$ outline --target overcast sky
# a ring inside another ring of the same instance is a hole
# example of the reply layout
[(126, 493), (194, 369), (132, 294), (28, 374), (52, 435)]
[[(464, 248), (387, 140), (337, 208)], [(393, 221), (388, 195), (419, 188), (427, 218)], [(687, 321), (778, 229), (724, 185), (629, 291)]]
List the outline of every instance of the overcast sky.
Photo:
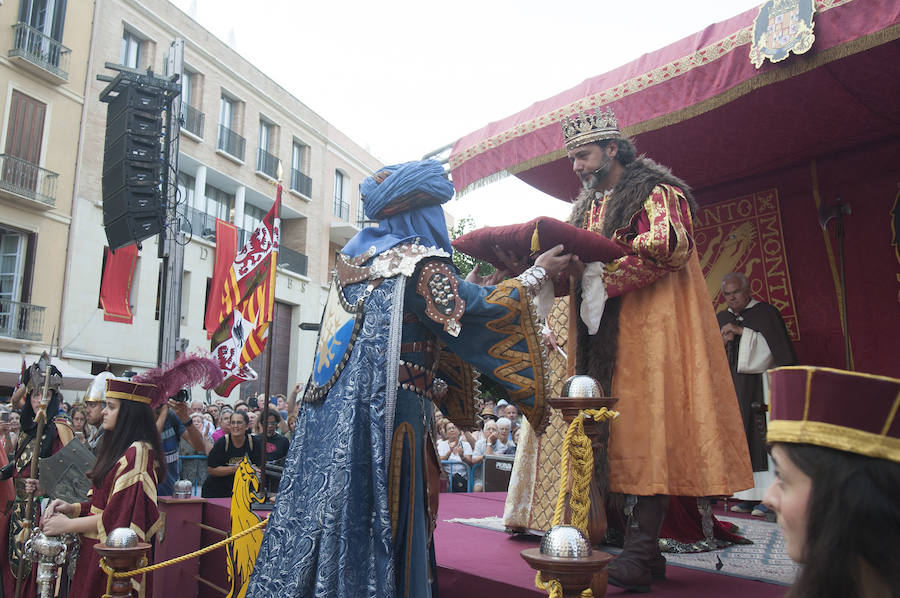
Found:
[[(704, 28), (762, 3), (758, 0), (651, 0), (613, 1), (461, 0), (439, 3), (422, 0), (389, 0), (385, 2), (284, 0), (172, 0), (307, 105), (387, 164), (416, 159), (481, 127)], [(492, 225), (528, 220), (542, 213), (565, 218), (569, 205), (542, 194), (512, 177), (452, 201), (444, 207), (458, 218), (471, 214), (479, 224)]]

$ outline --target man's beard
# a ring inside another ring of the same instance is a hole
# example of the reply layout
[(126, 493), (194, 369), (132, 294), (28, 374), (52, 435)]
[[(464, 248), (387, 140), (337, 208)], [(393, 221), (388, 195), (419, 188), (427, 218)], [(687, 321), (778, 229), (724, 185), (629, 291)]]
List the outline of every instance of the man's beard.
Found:
[(584, 189), (591, 189), (600, 187), (603, 181), (606, 179), (610, 172), (611, 168), (612, 159), (607, 156), (605, 162), (592, 172), (581, 175), (582, 184)]

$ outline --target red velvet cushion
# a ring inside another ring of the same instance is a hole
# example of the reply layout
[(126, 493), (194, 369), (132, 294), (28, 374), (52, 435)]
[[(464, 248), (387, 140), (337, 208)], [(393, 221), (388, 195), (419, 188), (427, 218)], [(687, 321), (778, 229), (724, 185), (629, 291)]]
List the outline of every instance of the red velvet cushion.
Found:
[[(574, 253), (584, 262), (608, 262), (623, 256), (623, 251), (621, 247), (605, 237), (550, 217), (540, 217), (528, 222), (511, 225), (492, 227), (486, 227), (470, 232), (452, 241), (452, 245), (456, 250), (501, 268), (504, 267), (493, 251), (493, 246), (497, 245), (515, 254), (519, 257), (526, 256), (534, 257), (559, 244), (564, 244), (565, 253)], [(533, 248), (533, 240), (537, 241)]]

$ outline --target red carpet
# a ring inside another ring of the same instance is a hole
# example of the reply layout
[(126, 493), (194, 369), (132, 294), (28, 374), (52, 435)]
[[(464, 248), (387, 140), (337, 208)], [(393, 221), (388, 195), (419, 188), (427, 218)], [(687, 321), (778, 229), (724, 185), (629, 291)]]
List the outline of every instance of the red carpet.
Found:
[[(502, 515), (506, 493), (443, 493), (441, 497), (435, 536), (440, 591), (445, 595), (473, 598), (484, 596), (494, 598), (547, 596), (533, 586), (534, 572), (519, 555), (522, 550), (539, 545), (538, 539), (529, 537), (513, 537), (493, 531), (445, 521), (454, 518), (476, 518)], [(782, 586), (679, 567), (668, 566), (667, 579), (653, 585), (652, 596), (662, 598), (726, 597), (731, 598), (782, 598), (788, 589)], [(607, 595), (614, 596), (627, 594), (622, 589), (611, 587)]]

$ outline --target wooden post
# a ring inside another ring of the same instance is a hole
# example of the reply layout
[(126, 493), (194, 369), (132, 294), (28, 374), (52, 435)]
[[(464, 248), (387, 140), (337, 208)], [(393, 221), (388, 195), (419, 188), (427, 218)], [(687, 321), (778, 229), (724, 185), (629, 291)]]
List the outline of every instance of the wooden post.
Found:
[[(139, 568), (139, 562), (146, 562), (145, 557), (152, 545), (140, 541), (136, 546), (124, 548), (107, 547), (103, 544), (94, 545), (94, 550), (98, 552), (100, 556), (106, 560), (106, 564), (116, 572), (130, 571)], [(132, 598), (132, 578), (113, 578), (112, 584), (109, 593), (110, 598)]]

